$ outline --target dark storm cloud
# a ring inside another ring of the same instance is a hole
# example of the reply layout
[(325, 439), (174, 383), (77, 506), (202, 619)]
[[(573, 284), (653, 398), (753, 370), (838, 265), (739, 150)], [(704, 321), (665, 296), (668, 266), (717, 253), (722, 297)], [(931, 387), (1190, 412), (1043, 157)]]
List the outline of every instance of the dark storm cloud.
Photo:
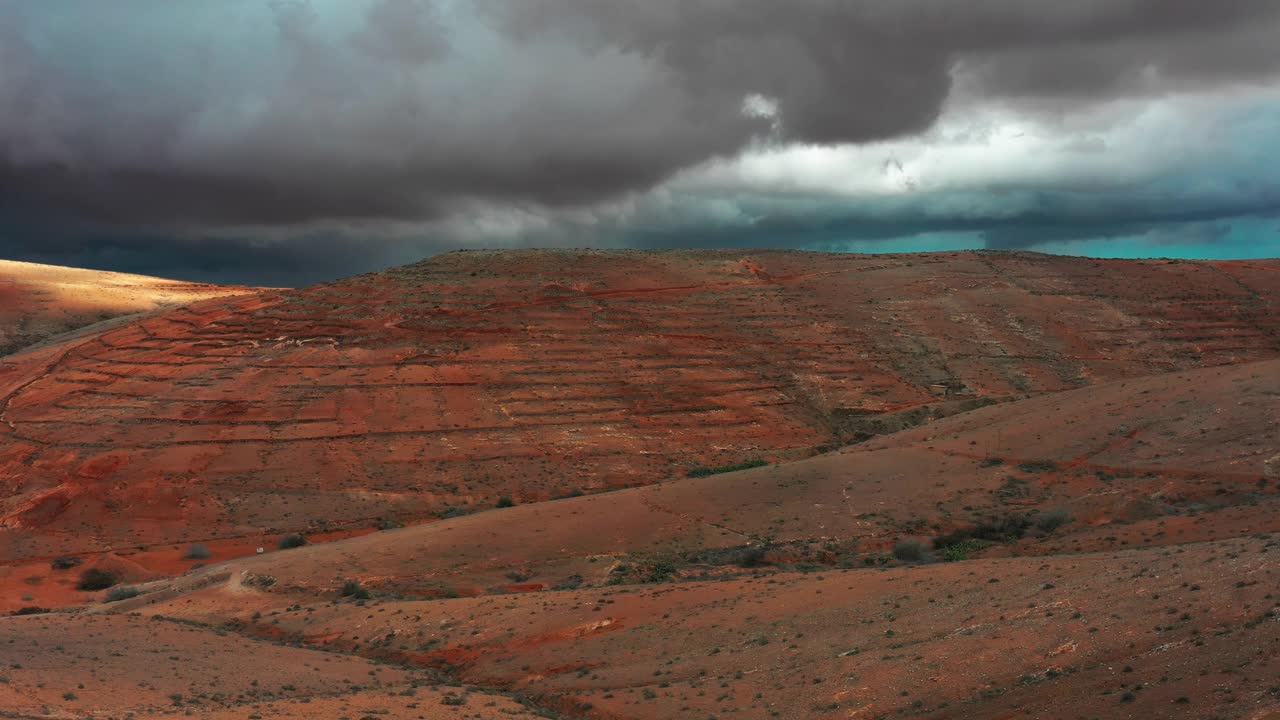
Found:
[[(380, 0), (362, 3), (232, 0), (215, 10), (141, 0), (53, 7), (33, 0), (14, 0), (0, 18), (0, 212), (130, 226), (222, 226), (301, 223), (338, 218), (435, 219), (472, 200), (550, 206), (585, 205), (644, 188), (713, 157), (731, 155), (774, 127), (770, 120), (741, 112), (750, 93), (777, 99), (782, 141), (825, 143), (862, 142), (918, 132), (935, 121), (958, 75), (989, 94), (1014, 97), (1106, 98), (1117, 94), (1159, 92), (1193, 83), (1245, 81), (1276, 71), (1280, 54), (1270, 49), (1280, 5), (1270, 0), (1086, 0), (1074, 2), (899, 0), (593, 0), (481, 0), (477, 5), (429, 0)], [(132, 12), (162, 41), (94, 34), (94, 17)], [(241, 19), (262, 42), (243, 41)]]
[(197, 233), (158, 233), (91, 226), (29, 225), (17, 222), (0, 222), (0, 247), (7, 248), (3, 259), (130, 273), (202, 282), (278, 287), (298, 287), (419, 260), (431, 254), (461, 246), (455, 243), (425, 239), (395, 243), (369, 241), (368, 236), (336, 232), (309, 232), (278, 238), (232, 232), (213, 236)]
[(1280, 53), (1274, 49), (1280, 6), (1269, 0), (1208, 3), (1197, 0), (1079, 0), (1075, 2), (1012, 0), (789, 0), (661, 0), (583, 3), (576, 0), (527, 0), (514, 6), (502, 0), (489, 0), (518, 37), (543, 33), (621, 48), (659, 59), (687, 86), (733, 98), (751, 91), (780, 99), (788, 139), (821, 143), (860, 142), (918, 131), (933, 122), (947, 96), (956, 64), (985, 92), (1013, 96), (1107, 97), (1122, 93), (1162, 92), (1203, 80), (1235, 81), (1267, 76), (1280, 69)]

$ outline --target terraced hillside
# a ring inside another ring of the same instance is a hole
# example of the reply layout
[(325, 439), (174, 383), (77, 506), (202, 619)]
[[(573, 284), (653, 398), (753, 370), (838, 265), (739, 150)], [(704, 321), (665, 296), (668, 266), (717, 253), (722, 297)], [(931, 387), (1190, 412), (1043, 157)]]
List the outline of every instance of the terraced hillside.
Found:
[[(1273, 591), (1280, 579), (1277, 399), (1280, 395), (1280, 360), (1152, 376), (1002, 404), (809, 459), (601, 494), (506, 508), (224, 562), (129, 588), (118, 596), (83, 593), (81, 608), (3, 620), (17, 644), (0, 645), (0, 663), (17, 663), (0, 696), (23, 710), (104, 708), (149, 718), (182, 711), (235, 720), (329, 712), (383, 717), (528, 716), (593, 720), (692, 718), (1208, 718), (1269, 720), (1280, 713), (1280, 599)], [(174, 672), (158, 685), (137, 682), (136, 668), (150, 653), (168, 656)], [(42, 580), (48, 586), (76, 577), (74, 568)], [(90, 661), (107, 646), (114, 648), (105, 664)], [(1004, 456), (978, 455), (998, 441)]]
[(0, 260), (0, 356), (18, 351), (52, 337), (106, 320), (148, 311), (178, 306), (212, 298), (254, 292), (253, 288), (193, 283), (136, 275)]
[(802, 253), (515, 251), (453, 253), (399, 269), (301, 290), (210, 300), (9, 358), (0, 367), (0, 527), (0, 553), (11, 559), (185, 542), (238, 541), (243, 552), (285, 531), (345, 532), (389, 522), (417, 522), (456, 508), (490, 507), (504, 495), (521, 504), (560, 495), (647, 484), (685, 475), (692, 467), (802, 458), (827, 447), (989, 402), (1162, 372), (1271, 358), (1280, 354), (1280, 262), (1108, 261), (999, 253), (863, 256)]

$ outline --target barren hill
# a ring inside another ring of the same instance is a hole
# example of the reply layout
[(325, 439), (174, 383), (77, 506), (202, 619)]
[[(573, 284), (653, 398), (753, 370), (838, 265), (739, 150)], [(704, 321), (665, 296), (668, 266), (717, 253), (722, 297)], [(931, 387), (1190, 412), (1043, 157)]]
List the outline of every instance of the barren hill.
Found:
[(117, 317), (182, 305), (211, 298), (253, 292), (251, 288), (184, 282), (137, 275), (0, 260), (0, 356), (14, 352), (60, 334)]
[[(417, 265), (304, 290), (225, 297), (95, 330), (6, 358), (0, 366), (0, 610), (25, 614), (0, 620), (0, 709), (24, 716), (80, 717), (95, 712), (152, 719), (184, 713), (235, 720), (264, 717), (653, 719), (680, 718), (1275, 718), (1280, 716), (1280, 602), (1275, 554), (1280, 551), (1280, 262), (1122, 262), (997, 253), (865, 257), (794, 252), (541, 252), (449, 254)], [(112, 574), (110, 591), (79, 588), (86, 568)], [(279, 550), (277, 538), (305, 531), (307, 546)], [(163, 678), (143, 672), (164, 657)]]
[(371, 527), (380, 521), (417, 521), (454, 508), (487, 507), (505, 495), (521, 502), (680, 478), (693, 467), (803, 458), (825, 448), (986, 403), (1155, 373), (1271, 358), (1280, 353), (1280, 262), (1109, 261), (1002, 253), (864, 256), (784, 252), (659, 252), (517, 251), (453, 253), (395, 270), (301, 290), (214, 299), (9, 358), (0, 365), (0, 476), (5, 480), (0, 548), (10, 558), (153, 544)]
[[(137, 585), (138, 596), (71, 614), (12, 620), (22, 646), (38, 648), (41, 673), (18, 671), (0, 692), (74, 710), (82, 700), (57, 702), (50, 677), (67, 687), (88, 671), (83, 652), (52, 651), (77, 633), (130, 639), (85, 690), (83, 700), (152, 718), (155, 692), (112, 692), (149, 653), (170, 652), (176, 672), (167, 683), (187, 707), (235, 720), (267, 712), (288, 715), (314, 700), (316, 710), (354, 705), (399, 717), (444, 717), (454, 701), (474, 710), (593, 720), (686, 717), (806, 718), (1201, 717), (1267, 719), (1280, 709), (1273, 678), (1280, 669), (1280, 598), (1274, 597), (1280, 548), (1275, 477), (1280, 360), (1126, 380), (993, 406), (814, 458), (615, 492), (508, 508), (224, 562), (171, 579)], [(296, 664), (318, 649), (339, 659), (328, 671), (361, 683), (335, 696), (265, 669), (262, 689), (244, 692), (242, 666), (265, 657)], [(974, 531), (964, 543), (943, 547), (942, 540), (964, 529)], [(60, 570), (41, 584), (66, 583), (75, 573)], [(1003, 457), (975, 453), (999, 439)], [(933, 559), (907, 553), (916, 538)], [(391, 664), (365, 672), (363, 661)], [(1045, 432), (1048, 417), (1062, 433)]]

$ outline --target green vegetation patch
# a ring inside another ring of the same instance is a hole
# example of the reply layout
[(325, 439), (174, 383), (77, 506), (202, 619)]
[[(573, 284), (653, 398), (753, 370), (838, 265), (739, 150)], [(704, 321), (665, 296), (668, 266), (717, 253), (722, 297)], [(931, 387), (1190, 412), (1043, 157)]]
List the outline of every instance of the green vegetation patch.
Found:
[(688, 470), (687, 476), (692, 478), (703, 477), (719, 474), (766, 466), (769, 463), (759, 458), (749, 460), (736, 464), (713, 467), (696, 466)]

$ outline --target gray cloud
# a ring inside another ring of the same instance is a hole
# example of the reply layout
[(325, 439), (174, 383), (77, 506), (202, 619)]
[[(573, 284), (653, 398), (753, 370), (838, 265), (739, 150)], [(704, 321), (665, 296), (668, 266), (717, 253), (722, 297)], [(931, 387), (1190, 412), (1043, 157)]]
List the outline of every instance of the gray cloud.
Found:
[[(1270, 0), (1080, 0), (1073, 2), (1013, 0), (592, 0), (240, 0), (195, 4), (150, 0), (120, 0), (106, 4), (12, 0), (0, 6), (0, 220), (26, 229), (57, 225), (66, 238), (82, 237), (88, 257), (134, 257), (144, 238), (174, 238), (174, 263), (185, 253), (207, 267), (206, 244), (283, 267), (302, 267), (285, 256), (330, 251), (345, 263), (354, 240), (320, 245), (309, 228), (331, 222), (424, 223), (423, 248), (462, 243), (456, 233), (438, 229), (479, 209), (512, 208), (547, 218), (542, 243), (561, 231), (609, 233), (615, 242), (649, 242), (650, 230), (609, 219), (576, 224), (564, 217), (643, 192), (714, 158), (732, 158), (754, 143), (865, 143), (917, 134), (932, 126), (950, 102), (995, 100), (1058, 112), (1114, 99), (1266, 81), (1280, 72), (1280, 5)], [(969, 219), (902, 214), (889, 221), (869, 216), (846, 221), (877, 234), (914, 227), (969, 227)], [(270, 227), (297, 228), (298, 242), (257, 245), (241, 240)], [(647, 205), (654, 236), (692, 243), (699, 232), (676, 221), (664, 230)], [(756, 225), (804, 235), (823, 221), (798, 219), (785, 214)], [(775, 100), (778, 118), (743, 113), (743, 100), (755, 94)], [(35, 251), (12, 235), (0, 238), (0, 248)], [(371, 254), (399, 259), (399, 246)], [(310, 280), (328, 269), (298, 270)]]
[[(1280, 6), (1266, 0), (1242, 0), (1219, 6), (1195, 0), (1091, 0), (1073, 3), (984, 0), (963, 4), (930, 0), (652, 0), (646, 1), (482, 0), (480, 12), (438, 0), (375, 0), (344, 11), (323, 2), (272, 0), (258, 16), (257, 43), (237, 47), (227, 14), (213, 13), (194, 26), (182, 7), (130, 0), (100, 10), (78, 5), (78, 20), (21, 0), (0, 22), (0, 190), (4, 209), (83, 214), (88, 220), (123, 223), (283, 223), (334, 218), (435, 218), (464, 198), (558, 205), (585, 204), (654, 185), (678, 170), (739, 150), (768, 125), (741, 112), (744, 97), (755, 92), (778, 100), (785, 140), (817, 143), (862, 142), (918, 132), (933, 123), (949, 94), (957, 61), (976, 87), (997, 95), (1086, 97), (1162, 90), (1197, 81), (1250, 78), (1276, 71), (1280, 54), (1270, 50)], [(172, 33), (172, 44), (199, 50), (175, 57), (165, 42), (150, 51), (86, 30), (95, 14), (128, 12), (150, 12), (155, 31)], [(47, 42), (85, 37), (97, 45), (64, 48)], [(248, 14), (262, 3), (230, 2), (225, 6)], [(153, 76), (140, 63), (170, 64)]]

